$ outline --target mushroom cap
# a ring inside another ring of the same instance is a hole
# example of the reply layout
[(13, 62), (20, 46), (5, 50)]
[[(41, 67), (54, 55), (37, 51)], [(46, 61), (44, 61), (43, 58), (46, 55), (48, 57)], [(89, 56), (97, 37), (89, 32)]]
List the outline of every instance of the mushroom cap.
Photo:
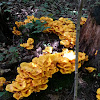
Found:
[(30, 89), (26, 89), (20, 92), (22, 93), (23, 97), (28, 97), (33, 91)]
[(6, 81), (7, 80), (3, 77), (0, 77), (0, 86), (4, 86), (3, 85)]
[(13, 88), (15, 88), (19, 90), (19, 91), (25, 89), (26, 87), (26, 81), (20, 82), (15, 81), (11, 84), (13, 84)]
[(23, 98), (23, 96), (21, 92), (15, 92), (13, 95), (14, 98), (18, 100)]
[(14, 91), (13, 86), (12, 84), (8, 84), (6, 87), (6, 91), (13, 92)]
[(38, 89), (43, 90), (47, 89), (48, 85), (47, 84), (43, 84), (38, 87), (40, 88)]

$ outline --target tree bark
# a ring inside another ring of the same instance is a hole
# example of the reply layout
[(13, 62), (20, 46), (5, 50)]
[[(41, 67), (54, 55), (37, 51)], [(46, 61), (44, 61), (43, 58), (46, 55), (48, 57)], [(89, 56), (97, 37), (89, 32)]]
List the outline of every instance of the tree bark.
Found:
[(91, 10), (86, 22), (82, 27), (80, 34), (80, 41), (79, 39), (80, 43), (80, 47), (79, 45), (80, 51), (84, 52), (88, 55), (90, 56), (88, 57), (93, 57), (97, 49), (98, 50), (100, 47), (100, 5), (96, 6)]

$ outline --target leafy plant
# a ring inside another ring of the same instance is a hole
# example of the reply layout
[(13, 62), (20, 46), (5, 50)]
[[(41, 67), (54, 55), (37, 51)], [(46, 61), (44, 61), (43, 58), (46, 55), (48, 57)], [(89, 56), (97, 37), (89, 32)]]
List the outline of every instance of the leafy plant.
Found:
[[(47, 0), (44, 2), (40, 3), (41, 5), (37, 8), (39, 9), (35, 16), (38, 17), (44, 16), (48, 16), (54, 19), (58, 19), (60, 17), (65, 17), (69, 15), (70, 11), (73, 11), (73, 9), (71, 8), (75, 7), (75, 3), (66, 2), (65, 0), (61, 1), (62, 0), (54, 0), (56, 1), (52, 0)], [(35, 4), (37, 4), (36, 0), (35, 2), (34, 0)]]
[(0, 61), (3, 61), (4, 57), (2, 53), (0, 53)]
[(31, 0), (22, 0), (22, 2), (26, 3), (30, 1)]
[[(9, 48), (4, 50), (4, 52), (0, 53), (0, 59), (1, 63), (3, 61), (8, 61), (10, 63), (16, 62), (21, 60), (21, 58), (19, 56), (19, 51), (18, 47), (20, 46), (14, 47), (13, 46), (9, 47)], [(21, 49), (21, 48), (20, 47), (20, 49)]]
[(99, 72), (97, 76), (100, 77), (100, 73)]
[[(42, 22), (39, 20), (34, 21), (33, 19), (32, 23), (28, 23), (25, 25), (20, 26), (19, 29), (23, 34), (23, 30), (25, 35), (25, 33), (28, 34), (28, 32), (30, 36), (34, 34), (35, 33), (40, 33), (47, 29), (47, 28), (51, 28), (49, 27), (45, 27), (44, 24), (48, 23), (46, 21)], [(25, 29), (26, 31), (27, 32), (24, 31)]]
[(60, 90), (62, 90), (62, 87), (60, 87), (54, 90), (57, 92)]

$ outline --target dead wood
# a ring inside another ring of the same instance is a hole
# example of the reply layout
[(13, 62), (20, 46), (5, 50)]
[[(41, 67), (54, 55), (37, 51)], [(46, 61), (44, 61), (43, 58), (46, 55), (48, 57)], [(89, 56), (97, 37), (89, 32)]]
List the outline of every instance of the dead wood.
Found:
[(93, 57), (97, 49), (98, 50), (100, 47), (100, 6), (97, 6), (94, 8), (93, 9), (90, 13), (85, 24), (83, 26), (80, 33), (80, 51), (84, 52), (88, 55)]

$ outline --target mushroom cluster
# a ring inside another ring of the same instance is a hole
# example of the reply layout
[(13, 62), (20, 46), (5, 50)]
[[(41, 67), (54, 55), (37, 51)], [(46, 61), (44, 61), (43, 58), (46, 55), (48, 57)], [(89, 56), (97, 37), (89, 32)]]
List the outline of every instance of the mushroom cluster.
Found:
[(53, 21), (53, 19), (46, 17), (41, 17), (40, 20), (43, 21), (43, 20), (47, 21), (47, 24), (45, 24), (45, 27), (51, 27), (43, 31), (45, 33), (51, 32), (50, 33), (52, 32), (59, 36), (59, 40), (60, 38), (61, 40), (60, 44), (65, 46), (66, 47), (70, 47), (71, 48), (75, 45), (75, 41), (76, 35), (75, 25), (72, 21), (67, 18), (64, 18), (62, 17), (57, 20)]
[(28, 49), (33, 49), (34, 45), (33, 47), (34, 39), (30, 38), (28, 38), (27, 43), (20, 44), (20, 46), (25, 48)]
[[(51, 27), (49, 28), (48, 28), (42, 32), (47, 33), (52, 33), (52, 32), (60, 37), (58, 38), (62, 40), (61, 41), (60, 44), (65, 46), (66, 47), (71, 47), (71, 48), (75, 45), (75, 41), (76, 35), (75, 25), (72, 21), (67, 18), (64, 18), (62, 17), (57, 20), (53, 20), (52, 18), (46, 17), (41, 17), (40, 19), (33, 16), (33, 15), (31, 16), (27, 16), (27, 19), (24, 20), (24, 22), (19, 21), (21, 22), (16, 21), (15, 23), (18, 29), (20, 29), (18, 28), (22, 25), (26, 25), (28, 23), (32, 23), (32, 20), (37, 21), (35, 20), (40, 20), (42, 22), (46, 21), (47, 23), (43, 26), (47, 27)], [(17, 35), (21, 35), (21, 32), (17, 30), (16, 31), (16, 27), (13, 27), (13, 31), (12, 32)]]
[[(15, 24), (16, 24), (18, 28), (22, 25), (26, 25), (28, 23), (32, 23), (33, 19), (34, 21), (39, 20), (42, 22), (46, 21), (47, 23), (43, 26), (47, 27), (51, 27), (49, 28), (48, 28), (42, 32), (47, 33), (53, 33), (59, 36), (59, 39), (61, 39), (60, 44), (63, 45), (68, 48), (71, 47), (69, 48), (73, 48), (74, 44), (75, 46), (76, 34), (75, 25), (72, 21), (67, 18), (64, 18), (62, 17), (57, 20), (53, 20), (52, 18), (46, 17), (41, 17), (40, 19), (33, 16), (33, 15), (31, 16), (27, 16), (27, 20), (26, 18), (23, 22), (19, 21), (21, 22), (16, 21)], [(17, 35), (21, 35), (21, 32), (15, 29), (17, 28), (13, 27), (13, 31), (12, 32)], [(81, 25), (85, 24), (85, 23), (87, 19), (83, 17), (81, 17), (80, 25), (81, 23)]]
[(6, 83), (6, 79), (4, 77), (0, 77), (0, 91), (4, 90), (3, 89), (3, 85)]
[(12, 83), (9, 81), (5, 81), (7, 80), (3, 77), (0, 77), (0, 92), (4, 90), (6, 85)]
[(87, 20), (86, 18), (82, 17), (81, 16), (80, 25), (84, 25)]
[(98, 88), (97, 91), (97, 95), (96, 96), (97, 100), (100, 100), (100, 88)]
[[(57, 66), (61, 69), (59, 69), (62, 74), (70, 74), (75, 71), (75, 52), (72, 51), (74, 50), (63, 49), (62, 56), (59, 56), (58, 59)], [(85, 55), (87, 54), (79, 52), (78, 55), (78, 68), (80, 68), (84, 61), (88, 61), (88, 56)]]
[(49, 46), (47, 48), (46, 46), (44, 50), (41, 51), (45, 54), (46, 53), (52, 53), (53, 51), (53, 47)]
[(13, 27), (13, 29), (12, 33), (16, 35), (21, 35), (22, 33), (20, 31), (16, 30), (16, 27)]
[[(32, 23), (32, 20), (37, 21), (35, 20), (39, 20), (42, 22), (46, 21), (47, 23), (43, 26), (47, 27), (51, 27), (43, 31), (45, 33), (49, 33), (47, 32), (53, 33), (59, 36), (59, 39), (61, 39), (60, 44), (66, 46), (64, 47), (67, 47), (62, 50), (62, 52), (52, 53), (53, 47), (46, 47), (44, 51), (43, 49), (43, 55), (36, 57), (32, 59), (32, 62), (26, 63), (28, 62), (23, 62), (19, 65), (21, 66), (17, 68), (18, 74), (16, 77), (15, 81), (12, 81), (12, 83), (7, 85), (6, 87), (6, 91), (12, 92), (14, 93), (13, 96), (15, 98), (18, 100), (24, 98), (22, 97), (27, 97), (33, 92), (41, 92), (39, 91), (44, 90), (48, 87), (47, 82), (48, 84), (48, 78), (52, 78), (52, 75), (57, 72), (59, 71), (63, 74), (70, 74), (75, 71), (75, 52), (72, 50), (65, 49), (68, 48), (73, 48), (75, 44), (76, 36), (75, 24), (70, 20), (68, 18), (64, 18), (62, 17), (57, 20), (53, 20), (52, 18), (46, 17), (36, 18), (32, 15), (33, 16), (27, 16), (27, 19), (24, 20), (24, 22), (17, 22), (16, 20), (15, 24), (16, 24), (18, 28), (18, 30), (21, 25), (24, 25), (28, 23)], [(80, 68), (83, 63), (88, 60), (88, 56), (84, 53), (79, 52), (78, 61), (78, 68)], [(20, 44), (21, 47), (25, 47), (27, 49), (33, 49), (33, 45), (34, 41), (32, 38), (29, 38), (27, 41), (27, 43)], [(15, 26), (13, 29), (16, 30)]]
[[(39, 91), (44, 90), (48, 87), (47, 82), (48, 84), (48, 78), (52, 78), (52, 75), (60, 70), (61, 73), (64, 74), (71, 74), (74, 70), (75, 72), (75, 53), (71, 50), (65, 49), (64, 48), (62, 52), (58, 53), (54, 53), (54, 55), (51, 51), (50, 53), (51, 49), (50, 50), (48, 46), (48, 50), (47, 48), (43, 51), (49, 50), (48, 51), (47, 53), (43, 53), (43, 55), (39, 57), (36, 57), (32, 59), (32, 62), (26, 63), (28, 62), (23, 62), (19, 65), (21, 66), (17, 68), (18, 74), (16, 77), (15, 81), (12, 81), (12, 83), (7, 85), (6, 87), (6, 91), (12, 92), (14, 93), (13, 96), (15, 98), (18, 100), (24, 97), (28, 97), (32, 92), (41, 92)], [(80, 53), (79, 51), (79, 69), (81, 66), (82, 61), (86, 61), (88, 59), (86, 55), (84, 54), (86, 53)]]
[(87, 69), (90, 74), (92, 72), (97, 69), (93, 67), (85, 67), (86, 71)]

